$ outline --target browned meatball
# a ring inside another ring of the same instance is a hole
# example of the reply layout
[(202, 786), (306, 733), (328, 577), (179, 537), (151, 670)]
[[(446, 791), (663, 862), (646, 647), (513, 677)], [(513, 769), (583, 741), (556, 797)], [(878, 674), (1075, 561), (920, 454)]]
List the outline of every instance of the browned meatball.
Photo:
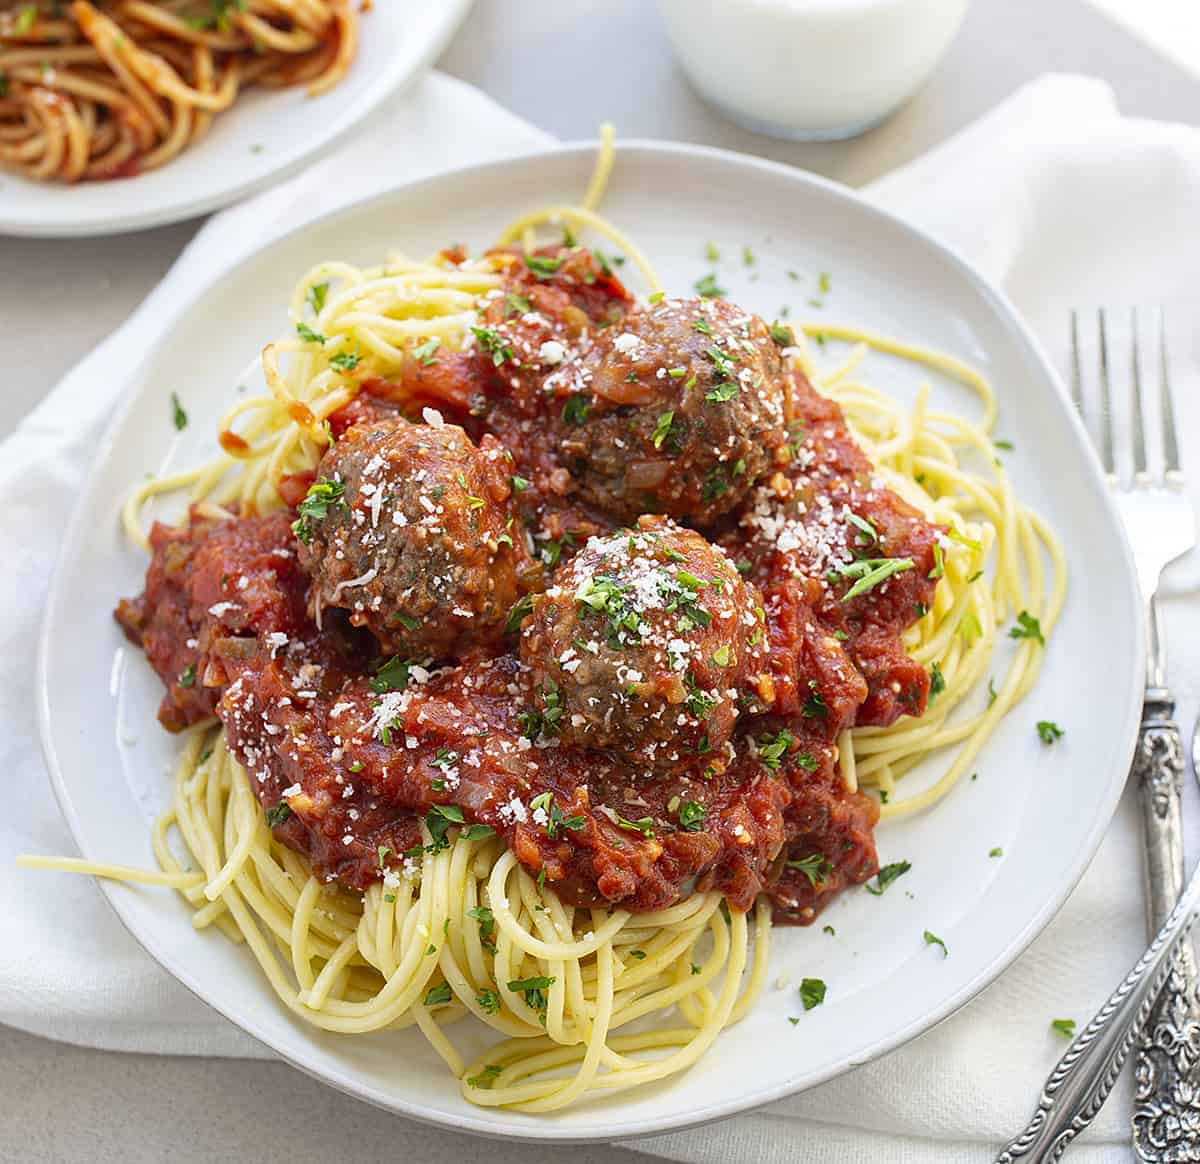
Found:
[(705, 526), (735, 508), (786, 443), (784, 405), (790, 373), (781, 358), (781, 349), (763, 320), (723, 301), (710, 299), (666, 299), (599, 333), (591, 351), (547, 380), (547, 386), (568, 392), (561, 413), (561, 455), (583, 496), (607, 513), (628, 521), (645, 512), (662, 513)]
[(446, 658), (463, 644), (486, 645), (501, 638), (507, 617), (518, 596), (517, 575), (519, 551), (509, 503), (511, 490), (506, 453), (487, 435), (477, 448), (460, 427), (443, 423), (437, 413), (427, 412), (428, 425), (392, 419), (352, 427), (325, 455), (296, 525), (302, 544), (302, 561), (314, 578), (310, 604), (317, 617), (324, 606), (348, 609), (352, 623), (370, 628), (385, 650), (417, 658)]
[(579, 553), (559, 570), (550, 589), (533, 600), (533, 613), (522, 628), (521, 657), (533, 675), (536, 704), (530, 732), (582, 745), (609, 748), (659, 767), (670, 767), (698, 753), (710, 753), (719, 768), (725, 763), (725, 750), (743, 699), (754, 700), (754, 683), (765, 670), (763, 607), (757, 588), (743, 580), (732, 562), (699, 534), (660, 517), (643, 517), (635, 530), (590, 539)]

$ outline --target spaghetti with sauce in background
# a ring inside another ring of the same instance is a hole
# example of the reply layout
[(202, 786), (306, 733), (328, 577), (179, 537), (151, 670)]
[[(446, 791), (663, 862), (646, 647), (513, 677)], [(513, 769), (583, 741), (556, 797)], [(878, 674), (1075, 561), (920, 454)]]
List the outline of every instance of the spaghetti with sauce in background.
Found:
[(358, 47), (358, 0), (117, 0), (36, 1), (0, 10), (0, 164), (33, 179), (70, 183), (132, 176), (164, 165), (208, 134), (214, 117), (230, 108), (245, 88), (302, 85), (315, 97), (337, 84), (352, 65)]

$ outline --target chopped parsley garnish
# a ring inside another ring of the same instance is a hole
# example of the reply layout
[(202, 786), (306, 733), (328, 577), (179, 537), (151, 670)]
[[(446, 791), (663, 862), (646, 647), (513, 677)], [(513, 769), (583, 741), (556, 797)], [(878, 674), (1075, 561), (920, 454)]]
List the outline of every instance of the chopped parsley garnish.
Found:
[(291, 814), (291, 810), (289, 804), (285, 801), (280, 801), (278, 804), (265, 810), (265, 820), (268, 828), (273, 828), (287, 820)]
[(930, 674), (929, 699), (931, 701), (946, 688), (946, 681), (938, 663), (934, 662), (931, 667)]
[(891, 884), (897, 879), (908, 872), (912, 867), (910, 862), (905, 860), (888, 864), (881, 868), (876, 876), (876, 884), (867, 886), (867, 891), (877, 896), (882, 895)]
[(803, 978), (799, 988), (799, 995), (805, 1011), (809, 1011), (825, 1001), (827, 987), (823, 980), (814, 978)]
[(836, 932), (835, 928), (831, 925), (826, 925), (822, 927), (822, 932), (831, 936), (836, 936)]
[(1011, 451), (1014, 449), (1014, 445), (1012, 441), (1005, 439), (997, 439), (992, 442), (996, 448), (1007, 451)]
[(720, 254), (718, 249), (714, 243), (710, 241), (705, 243), (704, 253), (704, 257), (710, 262), (714, 263), (718, 262), (720, 258)]
[(527, 267), (532, 272), (540, 279), (547, 279), (560, 269), (563, 263), (563, 259), (557, 259), (544, 256), (532, 255), (527, 255), (524, 260)]
[(1051, 1021), (1050, 1025), (1052, 1029), (1061, 1035), (1069, 1039), (1074, 1039), (1076, 1032), (1076, 1021), (1072, 1019), (1056, 1019)]
[(744, 245), (742, 248), (742, 261), (745, 266), (753, 266), (756, 260), (754, 254), (749, 246)]
[(452, 991), (449, 983), (443, 983), (430, 989), (426, 994), (424, 1000), (424, 1006), (429, 1007), (448, 1004), (451, 1000), (452, 996)]
[(16, 34), (23, 35), (32, 29), (38, 18), (38, 9), (36, 5), (32, 4), (24, 6), (20, 9), (14, 22), (14, 30)]
[(435, 354), (439, 348), (442, 341), (437, 337), (432, 337), (412, 350), (412, 355), (424, 366), (430, 366), (436, 363)]
[(1009, 637), (1016, 639), (1031, 639), (1036, 641), (1044, 647), (1045, 643), (1039, 620), (1024, 610), (1017, 615), (1017, 624), (1009, 629)]
[(674, 419), (674, 410), (668, 410), (658, 415), (652, 438), (652, 443), (656, 449), (660, 449), (670, 432)]
[(948, 950), (943, 940), (929, 930), (925, 930), (923, 935), (926, 945), (936, 945), (941, 948), (944, 957), (948, 957)]
[(460, 835), (463, 840), (472, 841), (485, 839), (495, 835), (495, 831), (491, 826), (481, 823), (476, 823), (467, 827), (462, 830)]
[(292, 526), (292, 530), (299, 540), (307, 544), (311, 541), (313, 530), (312, 523), (324, 520), (331, 512), (339, 509), (348, 510), (344, 497), (345, 487), (343, 482), (321, 477), (310, 486), (305, 497), (297, 508), (299, 516)]
[(541, 561), (552, 568), (560, 561), (563, 549), (567, 547), (573, 547), (576, 543), (575, 532), (567, 531), (559, 539), (537, 542), (538, 554)]
[(523, 619), (532, 612), (532, 596), (524, 595), (515, 603), (509, 613), (505, 627), (505, 633), (513, 633), (518, 630)]
[(411, 632), (416, 631), (421, 625), (420, 620), (413, 616), (400, 612), (392, 612), (387, 620), (391, 623), (398, 623)]
[(988, 707), (992, 706), (998, 697), (998, 693), (994, 686), (994, 677), (989, 677), (987, 688), (988, 694)]
[(688, 692), (685, 703), (690, 713), (699, 720), (706, 720), (716, 707), (717, 699), (704, 691), (690, 673), (685, 678), (685, 682)]
[(724, 644), (715, 650), (710, 660), (716, 665), (720, 667), (725, 667), (729, 665), (730, 659), (730, 654), (729, 647)]
[(695, 331), (699, 333), (710, 337), (714, 335), (711, 325), (704, 318), (700, 317), (695, 319), (693, 325)]
[(935, 563), (934, 567), (930, 570), (927, 576), (930, 579), (939, 579), (944, 576), (945, 571), (944, 564), (944, 552), (940, 543), (935, 543), (933, 547), (933, 551)]
[(345, 371), (353, 371), (361, 362), (359, 354), (344, 351), (338, 353), (329, 360), (330, 366)]
[(835, 572), (841, 579), (857, 579), (842, 598), (843, 603), (872, 589), (894, 575), (912, 569), (914, 564), (911, 558), (863, 558), (836, 568)]
[(500, 999), (498, 993), (490, 989), (485, 988), (479, 991), (476, 997), (476, 1001), (482, 1011), (488, 1014), (495, 1014), (499, 1012), (500, 1008)]
[(530, 312), (532, 308), (532, 304), (529, 298), (518, 294), (514, 292), (510, 291), (505, 294), (505, 307), (506, 315), (523, 314)]
[(498, 1065), (486, 1065), (479, 1074), (469, 1077), (466, 1081), (469, 1086), (481, 1089), (490, 1089), (494, 1081), (502, 1072), (504, 1068)]
[(174, 426), (177, 431), (182, 431), (188, 426), (188, 416), (181, 404), (179, 396), (176, 392), (172, 392), (170, 397), (172, 408), (172, 418)]
[(565, 423), (576, 425), (580, 425), (585, 422), (589, 414), (591, 405), (583, 394), (575, 394), (568, 398), (562, 409), (562, 418)]
[(1066, 733), (1055, 723), (1051, 721), (1038, 721), (1036, 725), (1037, 733), (1042, 743), (1046, 745), (1052, 744)]
[(1003, 856), (1003, 850), (999, 847), (995, 847), (990, 850), (988, 854), (990, 858), (998, 858)]
[(645, 951), (638, 949), (635, 949), (628, 951), (629, 957), (639, 960), (644, 960), (647, 956)]
[(477, 906), (467, 911), (467, 915), (478, 921), (478, 932), (481, 944), (485, 949), (495, 953), (495, 947), (492, 937), (494, 930), (494, 914), (488, 906)]
[(481, 349), (490, 354), (494, 366), (499, 367), (508, 361), (516, 362), (511, 348), (495, 329), (487, 327), (472, 327), (471, 329)]
[(732, 380), (727, 380), (718, 383), (705, 394), (705, 399), (710, 402), (719, 403), (727, 402), (739, 395), (740, 389), (738, 383)]
[(445, 805), (433, 804), (425, 818), (426, 825), (433, 839), (433, 850), (437, 851), (447, 846), (446, 834), (450, 826), (454, 824), (463, 824), (464, 816), (462, 808), (457, 805)]
[(706, 476), (702, 491), (702, 498), (706, 503), (715, 500), (725, 494), (729, 488), (729, 483), (725, 478), (720, 467), (713, 467)]
[(846, 512), (846, 519), (861, 532), (855, 539), (859, 545), (868, 545), (878, 540), (877, 530), (872, 522), (852, 512)]
[(758, 742), (758, 758), (764, 766), (773, 771), (778, 769), (792, 742), (793, 738), (790, 732), (784, 729), (774, 736), (763, 736)]
[(531, 482), (520, 476), (514, 475), (510, 477), (510, 483), (513, 490), (514, 494), (519, 494), (525, 491), (531, 487)]
[(319, 315), (325, 304), (329, 287), (328, 281), (310, 285), (306, 293), (306, 300), (311, 307), (315, 315)]
[(327, 337), (313, 330), (309, 325), (304, 322), (297, 322), (296, 329), (299, 336), (303, 341), (320, 344), (325, 344)]
[(629, 831), (636, 831), (645, 837), (651, 838), (655, 835), (653, 817), (645, 816), (636, 820), (629, 820), (617, 815), (616, 822), (619, 828)]
[(526, 1004), (535, 1011), (545, 1011), (547, 1006), (547, 1000), (545, 992), (555, 983), (556, 978), (551, 976), (542, 976), (508, 981), (507, 987), (510, 991), (523, 995)]
[(820, 293), (825, 294), (829, 293), (831, 286), (830, 276), (828, 272), (820, 272), (818, 278), (818, 289)]
[(823, 719), (827, 718), (829, 709), (820, 690), (817, 688), (815, 680), (809, 679), (810, 694), (806, 699), (801, 712), (803, 717), (808, 718)]
[(774, 321), (770, 328), (770, 336), (775, 343), (782, 347), (786, 347), (794, 345), (795, 341), (794, 333), (792, 328), (778, 321)]
[(197, 669), (195, 663), (189, 663), (180, 673), (177, 678), (178, 685), (187, 688), (193, 687), (195, 683)]
[(706, 808), (697, 802), (688, 800), (682, 803), (678, 811), (678, 817), (680, 825), (685, 831), (697, 831), (702, 828), (707, 812)]
[(827, 880), (833, 870), (833, 865), (823, 854), (817, 853), (800, 859), (785, 861), (785, 868), (794, 869), (804, 874), (809, 880), (812, 887), (817, 888)]
[(695, 282), (694, 288), (698, 295), (704, 298), (723, 298), (727, 292), (718, 284), (716, 272), (711, 272)]
[(547, 814), (547, 820), (545, 826), (548, 838), (553, 839), (557, 837), (561, 828), (571, 831), (577, 831), (583, 828), (585, 824), (585, 817), (581, 815), (565, 817), (555, 801), (553, 792), (547, 791), (540, 794), (530, 802), (530, 807), (535, 811), (540, 809)]
[(402, 690), (408, 686), (410, 669), (410, 663), (397, 656), (392, 656), (378, 665), (373, 676), (369, 681), (368, 686), (373, 691), (379, 693)]

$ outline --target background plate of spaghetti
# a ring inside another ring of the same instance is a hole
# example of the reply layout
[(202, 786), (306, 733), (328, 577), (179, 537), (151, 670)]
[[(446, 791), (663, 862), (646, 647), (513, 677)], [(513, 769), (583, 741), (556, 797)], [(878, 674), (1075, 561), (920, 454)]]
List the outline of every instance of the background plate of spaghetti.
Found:
[(470, 0), (415, 4), (384, 0), (130, 0), (60, 3), (6, 4), (0, 14), (0, 233), (58, 237), (119, 233), (185, 219), (228, 205), (299, 167), (347, 133), (392, 93), (436, 59), (470, 6)]
[[(1132, 568), (1092, 455), (1037, 346), (1005, 300), (940, 245), (839, 187), (773, 164), (700, 148), (632, 142), (610, 156), (589, 145), (449, 173), (381, 195), (305, 227), (245, 260), (186, 308), (136, 371), (67, 533), (41, 640), (39, 699), (48, 767), (85, 862), (134, 936), (197, 995), (300, 1068), (370, 1103), (457, 1128), (513, 1137), (610, 1140), (696, 1124), (809, 1087), (913, 1037), (981, 991), (1051, 919), (1093, 855), (1120, 793), (1134, 741), (1142, 650)], [(150, 518), (180, 523), (193, 500), (193, 535), (155, 534), (157, 582), (121, 615), (168, 681), (167, 722), (220, 713), (172, 736), (154, 721), (165, 686), (108, 615), (116, 598), (143, 590)], [(648, 507), (689, 519), (705, 536), (658, 522), (614, 537)], [(436, 558), (387, 589), (418, 543)], [(679, 726), (658, 734), (662, 698)], [(459, 670), (429, 661), (476, 652)], [(380, 808), (383, 785), (409, 808)], [(609, 906), (571, 906), (601, 889)]]

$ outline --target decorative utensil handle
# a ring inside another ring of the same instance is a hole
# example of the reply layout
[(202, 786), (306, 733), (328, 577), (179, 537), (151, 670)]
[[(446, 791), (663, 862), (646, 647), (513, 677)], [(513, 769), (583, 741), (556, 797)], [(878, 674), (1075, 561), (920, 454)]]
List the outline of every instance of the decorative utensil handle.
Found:
[[(1140, 1033), (1135, 1073), (1135, 1096), (1132, 1124), (1134, 1152), (1141, 1161), (1200, 1160), (1200, 1079), (1195, 1070), (1200, 1053), (1200, 1004), (1197, 1000), (1197, 969), (1191, 942), (1184, 941), (1147, 1025)], [(1174, 701), (1166, 688), (1150, 688), (1146, 692), (1139, 743), (1132, 771), (1138, 782), (1146, 856), (1147, 900), (1151, 929), (1158, 928), (1173, 906), (1183, 882), (1183, 847), (1181, 810), (1181, 787), (1184, 771), (1183, 745), (1173, 717)]]
[[(1109, 1094), (1132, 1047), (1151, 1017), (1158, 995), (1177, 966), (1176, 955), (1194, 920), (1200, 901), (1200, 869), (1196, 869), (1182, 897), (1147, 950), (1082, 1033), (1076, 1037), (1045, 1084), (1037, 1108), (1026, 1129), (997, 1156), (997, 1164), (1009, 1164), (1024, 1157), (1038, 1162), (1059, 1160), (1073, 1138), (1088, 1126)], [(1148, 1117), (1144, 1125), (1150, 1139), (1163, 1139), (1169, 1146), (1181, 1141), (1173, 1124), (1172, 1113), (1165, 1108)], [(1197, 1159), (1191, 1156), (1157, 1154), (1143, 1159), (1168, 1160)], [(1190, 1045), (1194, 1048), (1198, 1027), (1192, 1026)]]

